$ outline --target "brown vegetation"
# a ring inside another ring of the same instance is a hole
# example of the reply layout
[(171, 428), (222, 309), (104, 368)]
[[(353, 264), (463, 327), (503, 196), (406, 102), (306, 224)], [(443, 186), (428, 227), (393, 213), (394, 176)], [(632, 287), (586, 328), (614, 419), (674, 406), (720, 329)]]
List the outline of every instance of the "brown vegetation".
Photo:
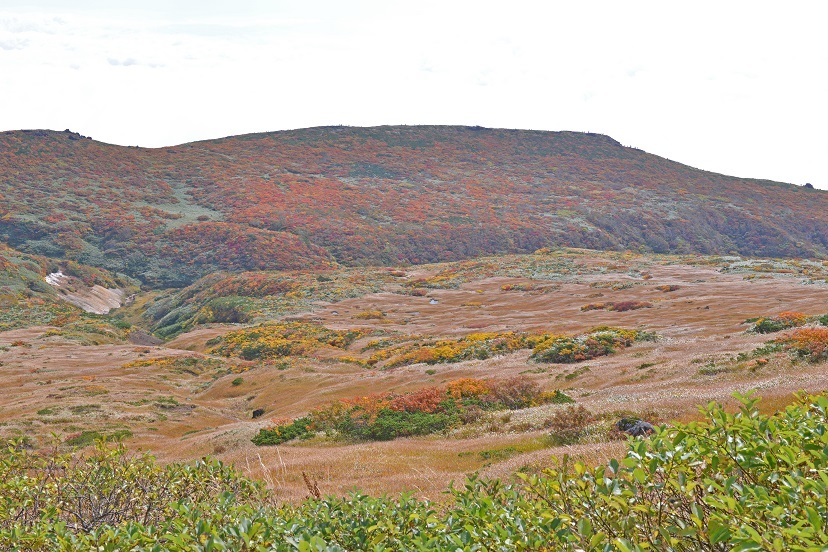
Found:
[[(165, 461), (214, 455), (271, 484), (281, 499), (299, 499), (308, 495), (302, 472), (324, 493), (341, 494), (354, 487), (376, 494), (412, 488), (419, 495), (439, 498), (449, 481), (475, 471), (504, 477), (520, 468), (532, 471), (550, 464), (552, 455), (567, 452), (599, 463), (623, 447), (610, 434), (615, 420), (632, 415), (656, 423), (695, 418), (697, 405), (712, 399), (728, 402), (731, 391), (759, 388), (769, 405), (783, 405), (799, 389), (819, 390), (828, 386), (824, 361), (795, 351), (819, 351), (821, 334), (809, 325), (793, 329), (790, 351), (764, 345), (774, 336), (745, 332), (744, 320), (759, 313), (822, 313), (828, 297), (823, 264), (806, 261), (772, 261), (784, 273), (771, 272), (766, 261), (665, 257), (572, 250), (479, 260), (472, 263), (406, 267), (406, 278), (437, 286), (426, 289), (439, 303), (404, 293), (406, 280), (386, 273), (375, 278), (373, 269), (330, 271), (303, 276), (290, 273), (219, 275), (181, 292), (182, 303), (197, 311), (222, 293), (249, 301), (251, 317), (274, 317), (253, 340), (255, 328), (210, 323), (161, 346), (135, 346), (121, 334), (104, 337), (96, 325), (112, 318), (61, 327), (28, 327), (0, 333), (0, 363), (6, 385), (0, 405), (0, 435), (27, 435), (35, 447), (44, 446), (52, 432), (79, 444), (95, 436), (124, 436), (129, 447), (153, 451)], [(576, 405), (542, 404), (505, 412), (472, 411), (464, 413), (463, 423), (441, 434), (408, 437), (386, 442), (333, 441), (320, 437), (260, 448), (249, 442), (261, 428), (288, 422), (342, 399), (392, 393), (395, 409), (431, 404), (432, 388), (444, 388), (456, 398), (483, 393), (484, 380), (508, 381), (515, 377), (515, 389), (498, 391), (502, 402), (520, 394), (521, 385), (535, 385), (542, 393), (561, 388)], [(620, 325), (658, 333), (660, 340), (617, 349), (614, 354), (564, 365), (530, 362), (531, 349), (516, 350), (482, 360), (474, 358), (452, 363), (402, 365), (389, 370), (338, 360), (345, 355), (364, 360), (378, 349), (363, 349), (373, 341), (424, 344), (424, 336), (456, 344), (474, 334), (541, 333), (575, 336), (587, 334), (598, 326)], [(664, 281), (681, 285), (681, 294), (659, 295), (658, 308), (616, 312), (605, 310), (580, 311), (584, 298), (599, 288), (608, 302), (646, 301)], [(297, 354), (249, 359), (208, 354), (210, 348), (233, 343), (233, 356), (252, 345), (271, 352), (297, 336)], [(503, 291), (503, 285), (522, 281), (543, 287), (554, 277), (555, 290), (547, 293)], [(114, 314), (141, 322), (131, 310), (164, 302), (166, 297), (155, 293)], [(384, 319), (354, 319), (367, 310), (385, 313)], [(309, 302), (336, 287), (335, 301)], [(286, 305), (296, 305), (289, 322), (281, 319)], [(776, 275), (768, 279), (744, 279), (757, 273)], [(560, 426), (575, 435), (555, 437)], [(648, 280), (628, 276), (645, 272), (653, 277)], [(470, 301), (481, 303), (474, 308), (460, 306)], [(602, 284), (629, 281), (635, 286)], [(360, 334), (347, 336), (356, 324)]]

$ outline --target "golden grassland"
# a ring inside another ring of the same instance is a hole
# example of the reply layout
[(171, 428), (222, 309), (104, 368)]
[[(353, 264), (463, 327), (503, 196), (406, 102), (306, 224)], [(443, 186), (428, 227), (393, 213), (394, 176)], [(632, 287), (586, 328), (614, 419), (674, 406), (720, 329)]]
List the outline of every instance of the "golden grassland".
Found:
[[(506, 477), (518, 470), (535, 471), (549, 464), (553, 455), (572, 454), (595, 464), (620, 453), (625, 444), (609, 437), (607, 429), (621, 415), (638, 415), (660, 423), (694, 419), (697, 405), (713, 400), (730, 403), (730, 393), (756, 389), (766, 410), (785, 405), (797, 390), (820, 391), (828, 386), (823, 344), (828, 334), (813, 317), (828, 313), (827, 270), (820, 262), (666, 257), (568, 250), (565, 266), (555, 279), (504, 275), (504, 267), (543, 262), (545, 254), (438, 265), (400, 267), (381, 290), (332, 303), (314, 302), (306, 310), (269, 321), (270, 328), (316, 328), (315, 333), (265, 335), (275, 355), (242, 354), (243, 344), (232, 336), (258, 330), (257, 325), (217, 324), (201, 326), (159, 346), (139, 346), (115, 334), (103, 339), (82, 339), (91, 327), (30, 326), (0, 333), (0, 366), (5, 390), (0, 398), (0, 435), (26, 435), (36, 447), (45, 446), (51, 433), (76, 444), (82, 435), (121, 435), (129, 447), (149, 450), (165, 461), (214, 455), (269, 483), (283, 500), (296, 500), (307, 495), (301, 472), (314, 475), (324, 493), (341, 494), (356, 487), (373, 495), (408, 490), (436, 499), (449, 483), (473, 472)], [(560, 389), (593, 414), (595, 422), (572, 444), (554, 447), (547, 421), (566, 407), (552, 403), (514, 411), (488, 413), (478, 421), (438, 434), (380, 442), (353, 442), (322, 436), (270, 447), (255, 447), (250, 439), (262, 428), (296, 418), (332, 402), (380, 393), (405, 393), (465, 378), (502, 379), (522, 375), (549, 392)], [(582, 335), (602, 325), (656, 333), (659, 339), (616, 348), (613, 354), (567, 363), (536, 362), (531, 347), (506, 347), (485, 358), (443, 358), (421, 352), (430, 347), (463, 352), (465, 345), (504, 335)], [(759, 319), (793, 320), (791, 327), (769, 335), (750, 330)], [(413, 363), (368, 362), (377, 351), (397, 348)], [(582, 309), (588, 303), (638, 303), (652, 306), (630, 310)], [(135, 312), (150, 300), (141, 295), (125, 314), (136, 325), (141, 319)], [(251, 413), (259, 408), (265, 413), (254, 419)], [(763, 347), (775, 339), (779, 346)]]

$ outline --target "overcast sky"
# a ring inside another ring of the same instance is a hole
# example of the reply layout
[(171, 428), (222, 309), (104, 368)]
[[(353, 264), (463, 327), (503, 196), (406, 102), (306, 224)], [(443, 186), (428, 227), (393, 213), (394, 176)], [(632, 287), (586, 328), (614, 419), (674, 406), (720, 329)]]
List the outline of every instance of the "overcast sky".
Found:
[(143, 0), (0, 0), (0, 131), (28, 128), (70, 129), (108, 143), (157, 147), (236, 134), (324, 125), (457, 124), (493, 127), (600, 132), (629, 145), (696, 167), (732, 175), (828, 187), (828, 1), (588, 1), (413, 1)]

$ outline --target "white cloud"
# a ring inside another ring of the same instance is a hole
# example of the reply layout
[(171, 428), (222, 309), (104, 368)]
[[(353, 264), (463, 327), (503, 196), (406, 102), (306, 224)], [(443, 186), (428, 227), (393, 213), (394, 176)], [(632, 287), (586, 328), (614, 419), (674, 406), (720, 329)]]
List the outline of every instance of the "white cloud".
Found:
[(0, 49), (7, 50), (19, 50), (25, 48), (28, 42), (28, 41), (24, 39), (14, 38), (8, 38), (10, 39), (0, 40)]

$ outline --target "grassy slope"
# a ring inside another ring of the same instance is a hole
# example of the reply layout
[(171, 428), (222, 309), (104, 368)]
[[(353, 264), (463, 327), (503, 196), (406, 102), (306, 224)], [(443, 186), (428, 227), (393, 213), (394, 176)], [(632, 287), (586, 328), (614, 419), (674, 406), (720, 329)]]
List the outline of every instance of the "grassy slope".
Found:
[(330, 266), (333, 260), (347, 265), (417, 263), (462, 259), (490, 253), (526, 252), (550, 245), (687, 253), (692, 252), (779, 256), (824, 256), (828, 242), (828, 193), (779, 183), (734, 178), (701, 171), (618, 144), (606, 136), (579, 133), (497, 130), (454, 127), (327, 127), (225, 138), (153, 150), (105, 145), (69, 132), (21, 131), (0, 133), (2, 204), (0, 236), (28, 251), (71, 258), (125, 272), (154, 285), (182, 285), (214, 270), (300, 269)]
[[(316, 274), (256, 273), (211, 277), (178, 293), (141, 295), (130, 309), (161, 308), (161, 303), (198, 313), (223, 298), (232, 298), (252, 324), (286, 317), (339, 330), (359, 328), (366, 335), (345, 348), (323, 347), (285, 359), (246, 360), (216, 356), (207, 343), (239, 327), (238, 323), (197, 326), (161, 347), (137, 346), (96, 333), (91, 325), (71, 331), (21, 329), (0, 333), (0, 357), (6, 390), (0, 404), (0, 436), (27, 435), (42, 445), (53, 431), (67, 441), (96, 431), (104, 435), (130, 431), (129, 445), (153, 451), (166, 461), (214, 454), (271, 483), (281, 498), (298, 499), (305, 495), (301, 472), (315, 473), (324, 491), (338, 494), (356, 486), (373, 494), (414, 488), (424, 496), (438, 497), (449, 481), (475, 471), (505, 478), (521, 467), (530, 471), (549, 464), (554, 448), (546, 437), (546, 423), (561, 407), (551, 404), (509, 414), (494, 413), (479, 423), (441, 435), (378, 443), (310, 441), (257, 449), (249, 440), (262, 428), (299, 416), (335, 400), (387, 391), (402, 393), (466, 377), (501, 378), (523, 374), (548, 391), (561, 389), (599, 417), (583, 441), (565, 450), (598, 462), (618, 453), (619, 442), (606, 440), (606, 429), (622, 411), (666, 421), (693, 418), (696, 404), (710, 400), (726, 401), (730, 393), (758, 387), (770, 406), (784, 404), (797, 389), (820, 390), (827, 386), (825, 364), (796, 361), (782, 352), (769, 353), (762, 364), (749, 353), (773, 336), (746, 333), (745, 319), (791, 310), (813, 315), (825, 314), (827, 267), (820, 262), (660, 256), (566, 250), (533, 255), (496, 257), (467, 262), (410, 267), (405, 270), (343, 269)], [(479, 332), (540, 331), (574, 335), (602, 325), (644, 329), (660, 334), (658, 342), (640, 343), (609, 356), (567, 365), (531, 362), (528, 350), (486, 359), (381, 369), (341, 358), (368, 359), (377, 349), (363, 349), (372, 340), (409, 338), (424, 343), (433, 337), (452, 339)], [(635, 301), (652, 303), (652, 307), (629, 311), (580, 310), (586, 304)], [(253, 409), (265, 409), (263, 417), (251, 420)], [(282, 289), (286, 279), (297, 286)], [(133, 311), (127, 319), (140, 321)]]

